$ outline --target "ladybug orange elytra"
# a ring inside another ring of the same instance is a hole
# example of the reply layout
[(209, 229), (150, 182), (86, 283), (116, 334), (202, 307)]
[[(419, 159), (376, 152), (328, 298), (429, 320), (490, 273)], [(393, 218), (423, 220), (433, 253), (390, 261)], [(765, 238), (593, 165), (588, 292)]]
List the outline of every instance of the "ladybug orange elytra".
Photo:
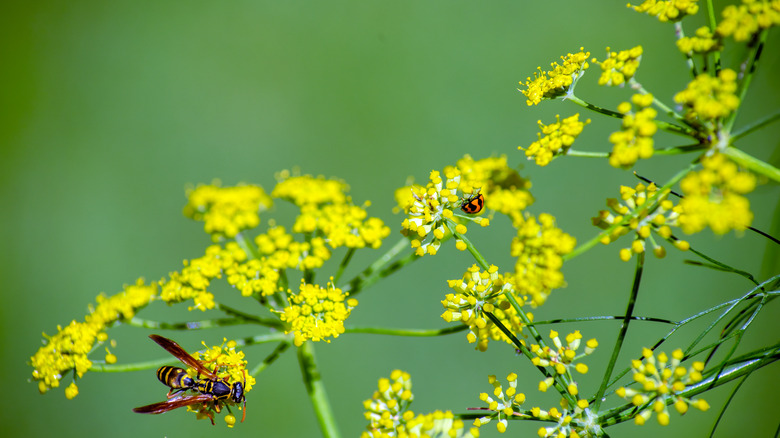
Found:
[(480, 212), (483, 208), (484, 204), (484, 198), (481, 193), (477, 193), (470, 196), (464, 200), (460, 207), (462, 211), (468, 214), (476, 214)]

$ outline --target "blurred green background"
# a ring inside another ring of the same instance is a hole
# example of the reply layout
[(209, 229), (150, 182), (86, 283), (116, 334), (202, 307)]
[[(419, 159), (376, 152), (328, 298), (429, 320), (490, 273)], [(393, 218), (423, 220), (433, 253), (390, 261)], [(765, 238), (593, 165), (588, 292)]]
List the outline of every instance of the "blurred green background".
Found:
[[(220, 179), (226, 184), (250, 181), (272, 190), (275, 172), (299, 166), (301, 172), (345, 179), (357, 204), (371, 200), (369, 214), (381, 217), (394, 230), (385, 247), (396, 242), (401, 216), (392, 214), (393, 192), (411, 175), (424, 184), (431, 169), (440, 169), (468, 153), (477, 158), (503, 153), (531, 179), (536, 202), (529, 211), (556, 215), (560, 227), (584, 242), (596, 233), (589, 220), (622, 185), (637, 183), (630, 172), (614, 170), (601, 160), (562, 159), (543, 169), (527, 163), (516, 147), (536, 140), (536, 121), (578, 113), (593, 120), (575, 146), (581, 150), (608, 151), (607, 137), (619, 124), (566, 102), (547, 102), (529, 109), (516, 83), (581, 46), (603, 59), (605, 46), (620, 50), (643, 44), (645, 51), (638, 77), (647, 89), (666, 102), (690, 80), (674, 44), (673, 26), (628, 10), (620, 1), (491, 2), (489, 6), (471, 1), (191, 2), (5, 1), (0, 8), (0, 193), (5, 213), (1, 215), (3, 304), (0, 308), (0, 371), (4, 384), (0, 413), (5, 436), (269, 436), (317, 436), (319, 431), (303, 387), (295, 355), (289, 352), (258, 378), (258, 386), (249, 394), (247, 422), (228, 432), (222, 423), (215, 428), (179, 411), (160, 416), (132, 414), (133, 407), (161, 400), (165, 392), (151, 370), (124, 374), (90, 373), (79, 382), (80, 396), (68, 402), (61, 388), (39, 396), (27, 361), (40, 345), (40, 334), (83, 317), (98, 292), (113, 294), (140, 276), (154, 281), (181, 267), (181, 260), (198, 256), (209, 242), (201, 225), (181, 217), (185, 186)], [(555, 407), (558, 398), (535, 391), (539, 376), (529, 364), (494, 344), (487, 353), (477, 353), (462, 334), (432, 339), (347, 335), (315, 349), (343, 436), (357, 436), (365, 426), (361, 401), (370, 396), (378, 379), (398, 367), (413, 374), (416, 413), (479, 406), (478, 393), (490, 389), (486, 375), (518, 372), (530, 406)], [(439, 257), (427, 257), (360, 295), (349, 324), (412, 328), (445, 327), (439, 316), (447, 279), (458, 278), (473, 259), (447, 244)], [(739, 277), (682, 265), (683, 256), (671, 249), (666, 260), (649, 259), (636, 314), (677, 319), (744, 293), (750, 285)], [(569, 287), (554, 293), (546, 305), (535, 312), (537, 319), (623, 313), (634, 264), (619, 262), (615, 245), (596, 248), (564, 266)], [(778, 367), (759, 370), (744, 384), (722, 420), (720, 436), (767, 436), (776, 429)], [(780, 270), (764, 239), (755, 235), (715, 237), (706, 231), (690, 239), (694, 246), (727, 263), (763, 276)], [(661, 429), (654, 420), (641, 429), (627, 423), (608, 430), (612, 436), (704, 435), (734, 384), (706, 395), (713, 410), (672, 416), (671, 429)], [(777, 34), (770, 41), (737, 125), (744, 125), (779, 106)], [(601, 343), (580, 386), (582, 394), (594, 393), (618, 326), (615, 322), (557, 326), (562, 333), (577, 329)], [(143, 330), (121, 327), (111, 331), (120, 363), (164, 357)], [(472, 229), (470, 235), (491, 262), (512, 270), (507, 250), (512, 233), (504, 220), (487, 229)], [(756, 227), (776, 232), (777, 186), (761, 185), (751, 197)], [(598, 67), (594, 65), (577, 90), (582, 98), (611, 108), (631, 95), (628, 90), (595, 87)], [(173, 335), (186, 348), (256, 333), (251, 326)], [(744, 140), (743, 148), (766, 161), (776, 152), (780, 131), (776, 124)], [(634, 324), (622, 365), (668, 329), (655, 324)], [(659, 157), (636, 167), (641, 174), (659, 181), (669, 177), (692, 157)], [(778, 321), (764, 313), (747, 334), (745, 346), (777, 342)], [(155, 305), (141, 316), (182, 320), (204, 317)], [(246, 349), (251, 367), (271, 351), (271, 345)], [(508, 432), (532, 434), (540, 425), (512, 423)], [(353, 273), (380, 252), (364, 251), (354, 260)], [(696, 333), (687, 333), (669, 344), (666, 351), (685, 345)], [(680, 138), (658, 135), (658, 146), (679, 145)], [(267, 217), (289, 218), (289, 208), (280, 206)], [(483, 436), (497, 436), (492, 424), (483, 429)], [(727, 62), (738, 59), (738, 49), (728, 51)]]

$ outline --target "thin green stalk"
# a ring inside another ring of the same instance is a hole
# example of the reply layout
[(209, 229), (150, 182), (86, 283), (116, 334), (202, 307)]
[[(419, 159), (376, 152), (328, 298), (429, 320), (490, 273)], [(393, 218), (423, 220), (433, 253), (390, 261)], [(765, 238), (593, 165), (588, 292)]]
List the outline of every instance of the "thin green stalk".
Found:
[[(755, 74), (756, 69), (768, 35), (768, 28), (759, 32), (757, 43), (751, 52), (751, 56), (750, 56), (741, 81), (739, 83), (739, 87), (737, 94), (740, 103), (744, 102), (744, 98)], [(738, 108), (730, 114), (724, 126), (725, 132), (730, 132), (737, 117), (739, 109)]]
[(283, 328), (284, 324), (279, 320), (275, 318), (263, 318), (243, 312), (218, 302), (216, 308), (230, 315), (232, 315), (250, 322), (270, 327), (279, 328)]
[(463, 241), (467, 245), (467, 249), (472, 255), (476, 261), (483, 270), (489, 270), (489, 265), (486, 260), (476, 248), (465, 235), (457, 232), (456, 227), (454, 222), (448, 219), (445, 219), (445, 223), (450, 232), (455, 238)]
[(284, 341), (279, 343), (272, 353), (270, 354), (251, 371), (250, 374), (251, 376), (256, 377), (264, 370), (274, 362), (280, 357), (282, 353), (288, 349), (291, 343), (287, 341)]
[(330, 404), (316, 362), (312, 341), (305, 341), (303, 345), (297, 348), (298, 359), (306, 389), (315, 411), (323, 436), (330, 438), (336, 438), (340, 436)]
[(157, 321), (133, 317), (132, 319), (123, 321), (128, 325), (137, 327), (164, 330), (186, 330), (209, 329), (219, 327), (246, 324), (254, 322), (238, 318), (223, 318), (186, 322), (172, 323)]
[(257, 247), (250, 242), (246, 238), (243, 234), (239, 232), (235, 238), (236, 243), (252, 258), (258, 260), (262, 258), (262, 255), (258, 252)]
[[(550, 320), (534, 321), (533, 324), (537, 326), (540, 325), (582, 322), (588, 322), (618, 320), (625, 320), (625, 316), (616, 315), (614, 316), (597, 316), (589, 317), (567, 318), (554, 319)], [(632, 321), (656, 322), (666, 324), (675, 325), (677, 322), (666, 319), (652, 317), (630, 316)]]
[[(695, 78), (698, 74), (696, 66), (691, 56), (691, 52), (682, 54), (685, 56), (686, 62), (693, 78)], [(685, 37), (684, 30), (681, 22), (674, 22), (675, 36), (678, 41)]]
[(421, 337), (426, 337), (446, 335), (463, 331), (468, 329), (468, 326), (464, 325), (460, 325), (456, 326), (439, 329), (397, 329), (373, 327), (349, 327), (345, 328), (345, 333), (359, 333), (376, 334), (396, 336)]
[(355, 248), (349, 248), (349, 249), (342, 260), (340, 264), (336, 274), (333, 280), (334, 285), (338, 283), (344, 271), (348, 265), (356, 251)]
[(344, 285), (341, 289), (353, 296), (372, 285), (380, 279), (390, 275), (407, 264), (416, 260), (420, 257), (412, 253), (386, 267), (399, 253), (405, 249), (410, 248), (410, 244), (408, 239), (402, 238), (384, 254), (377, 259), (368, 267)]
[[(568, 97), (566, 99), (586, 108), (605, 115), (620, 119), (624, 118), (624, 114), (615, 111), (600, 107), (585, 101), (573, 95)], [(655, 123), (659, 129), (672, 133), (687, 136), (695, 136), (695, 131), (690, 129), (669, 123), (664, 121), (656, 120)]]
[(580, 151), (569, 149), (565, 155), (568, 156), (580, 157), (593, 158), (608, 158), (610, 154), (607, 152), (596, 152)]
[(763, 175), (771, 179), (776, 182), (780, 183), (780, 170), (772, 165), (750, 155), (739, 149), (730, 146), (721, 152), (738, 164), (757, 174)]
[[(709, 28), (711, 33), (715, 36), (717, 24), (717, 20), (716, 18), (712, 0), (706, 0), (707, 9), (707, 19)], [(720, 51), (715, 51), (713, 54), (716, 72), (720, 72), (721, 60), (721, 55)]]
[(731, 138), (732, 143), (749, 134), (755, 131), (780, 119), (780, 110), (759, 119), (737, 130), (732, 133)]
[(624, 319), (617, 337), (613, 351), (593, 403), (593, 410), (598, 412), (604, 394), (618, 358), (630, 324), (637, 298), (642, 276), (645, 252), (637, 254), (637, 257), (634, 279), (626, 310)]
[(159, 368), (159, 367), (176, 361), (176, 358), (171, 356), (169, 357), (147, 361), (123, 364), (106, 364), (93, 361), (92, 365), (89, 370), (92, 372), (103, 372), (107, 373), (124, 372), (136, 371)]

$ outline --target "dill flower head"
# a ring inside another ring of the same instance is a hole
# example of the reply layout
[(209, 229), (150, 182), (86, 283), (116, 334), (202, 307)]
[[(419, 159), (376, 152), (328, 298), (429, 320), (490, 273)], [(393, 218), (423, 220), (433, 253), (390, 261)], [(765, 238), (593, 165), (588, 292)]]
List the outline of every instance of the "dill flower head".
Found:
[(331, 253), (326, 244), (324, 239), (319, 236), (303, 242), (295, 241), (292, 235), (288, 234), (283, 226), (272, 226), (267, 233), (258, 235), (255, 239), (259, 252), (263, 257), (262, 264), (272, 269), (277, 270), (291, 268), (303, 271), (321, 267), (331, 257)]
[(642, 4), (635, 6), (628, 4), (628, 7), (633, 8), (635, 11), (657, 17), (662, 22), (672, 21), (673, 22), (679, 21), (688, 15), (695, 15), (698, 11), (699, 7), (696, 0), (645, 0)]
[(517, 373), (510, 373), (507, 377), (508, 386), (506, 390), (498, 380), (495, 375), (488, 376), (488, 381), (493, 387), (491, 394), (485, 393), (479, 393), (480, 400), (487, 403), (487, 407), (481, 409), (491, 411), (493, 411), (489, 414), (475, 419), (474, 426), (480, 427), (494, 420), (497, 420), (497, 430), (501, 433), (505, 433), (508, 423), (507, 418), (513, 416), (523, 416), (519, 413), (521, 405), (525, 402), (526, 398), (525, 394), (517, 392)]
[(565, 155), (575, 140), (582, 131), (585, 125), (590, 123), (590, 118), (583, 122), (579, 121), (579, 113), (566, 118), (561, 121), (560, 116), (556, 114), (556, 122), (548, 125), (543, 124), (540, 119), (538, 123), (541, 133), (537, 134), (539, 139), (531, 144), (528, 148), (518, 147), (521, 150), (525, 150), (525, 154), (529, 160), (534, 160), (538, 166), (545, 166), (551, 162), (553, 158), (561, 155)]
[(285, 333), (294, 332), (294, 345), (301, 346), (306, 340), (330, 342), (330, 337), (336, 338), (345, 331), (343, 323), (349, 316), (352, 309), (358, 305), (357, 299), (346, 299), (349, 294), (334, 286), (331, 279), (326, 288), (313, 284), (307, 284), (302, 280), (299, 293), (295, 294), (289, 291), (288, 301), (290, 305), (283, 310), (280, 316), (281, 320), (287, 322), (289, 326)]
[(631, 103), (623, 102), (618, 107), (618, 111), (623, 114), (621, 130), (611, 134), (609, 140), (613, 145), (613, 149), (609, 157), (609, 162), (613, 167), (627, 169), (634, 165), (638, 159), (646, 159), (651, 158), (654, 152), (652, 137), (658, 129), (655, 123), (656, 109), (650, 108), (653, 98), (651, 94), (636, 94), (632, 97), (632, 101), (638, 110), (632, 111)]
[[(441, 316), (447, 322), (459, 321), (470, 327), (466, 339), (471, 343), (477, 343), (476, 348), (481, 351), (486, 351), (490, 340), (503, 340), (513, 346), (513, 343), (492, 321), (484, 312), (489, 312), (496, 316), (511, 332), (519, 334), (524, 326), (516, 311), (504, 297), (504, 292), (512, 290), (511, 275), (499, 275), (497, 266), (491, 265), (487, 271), (481, 271), (477, 265), (473, 265), (464, 274), (462, 279), (456, 280), (448, 280), (448, 286), (456, 292), (445, 295), (445, 300), (441, 301), (446, 310)], [(518, 299), (520, 305), (524, 303), (523, 299)]]
[(259, 223), (259, 213), (272, 205), (272, 201), (261, 187), (256, 185), (239, 185), (232, 187), (220, 187), (219, 181), (211, 185), (201, 185), (187, 192), (188, 202), (184, 209), (184, 216), (204, 222), (204, 230), (212, 236), (212, 240), (218, 241), (222, 238), (233, 238), (242, 230), (256, 227)]
[(542, 427), (536, 432), (539, 437), (548, 437), (552, 438), (563, 437), (580, 437), (601, 436), (603, 432), (598, 420), (598, 415), (589, 409), (587, 400), (580, 398), (574, 406), (570, 406), (566, 399), (562, 398), (560, 403), (562, 410), (554, 407), (549, 410), (543, 410), (537, 407), (531, 408), (531, 413), (534, 418), (547, 422), (552, 421), (556, 422), (555, 426)]
[(698, 232), (708, 226), (717, 234), (724, 234), (732, 230), (743, 231), (749, 227), (753, 218), (748, 199), (742, 196), (752, 191), (756, 184), (756, 177), (748, 171), (740, 169), (722, 154), (715, 154), (701, 158), (702, 169), (688, 174), (679, 184), (685, 197), (679, 202), (680, 214), (677, 223), (683, 231), (689, 234)]
[(722, 49), (722, 41), (713, 34), (709, 27), (703, 26), (696, 30), (695, 35), (691, 37), (687, 36), (681, 38), (677, 40), (676, 44), (678, 48), (682, 53), (690, 55), (694, 53), (699, 54), (703, 54), (717, 51)]
[[(654, 183), (647, 185), (640, 183), (633, 188), (626, 186), (620, 186), (621, 200), (613, 198), (606, 199), (611, 211), (601, 210), (597, 216), (592, 218), (593, 225), (605, 230), (611, 228), (610, 233), (604, 236), (601, 241), (604, 245), (613, 242), (629, 232), (634, 231), (634, 240), (630, 246), (621, 249), (619, 255), (623, 261), (629, 261), (634, 254), (645, 252), (646, 243), (649, 239), (653, 246), (653, 253), (659, 258), (665, 256), (665, 250), (652, 239), (650, 231), (654, 231), (663, 238), (671, 240), (672, 233), (669, 225), (677, 225), (680, 210), (668, 198), (670, 190), (661, 191)], [(690, 247), (687, 242), (680, 240), (673, 240), (674, 246), (681, 250), (686, 250)], [(631, 218), (621, 226), (613, 227), (623, 221), (627, 217)]]
[[(430, 183), (425, 187), (415, 185), (410, 188), (413, 195), (414, 202), (406, 208), (408, 216), (402, 223), (402, 234), (412, 237), (411, 246), (416, 249), (416, 254), (422, 256), (427, 254), (435, 255), (438, 251), (445, 236), (452, 231), (448, 227), (448, 225), (454, 228), (458, 232), (462, 234), (466, 232), (466, 227), (462, 224), (456, 224), (452, 221), (463, 200), (458, 194), (462, 175), (458, 169), (449, 167), (446, 174), (446, 183), (438, 171), (432, 171), (430, 175)], [(460, 249), (465, 249), (465, 243), (458, 243)], [(483, 218), (477, 217), (474, 222), (482, 222)]]
[[(599, 85), (618, 86), (623, 86), (629, 79), (633, 78), (639, 66), (643, 51), (642, 46), (636, 46), (630, 49), (618, 52), (610, 51), (609, 47), (606, 48), (608, 54), (607, 59), (599, 63), (603, 72), (598, 81)], [(595, 58), (593, 62), (598, 62)]]
[[(579, 331), (575, 331), (569, 334), (565, 337), (566, 345), (564, 345), (559, 336), (558, 332), (551, 330), (550, 337), (553, 342), (554, 349), (547, 346), (532, 345), (528, 348), (534, 356), (531, 362), (538, 367), (550, 367), (554, 370), (556, 374), (572, 376), (572, 370), (576, 370), (578, 373), (585, 374), (588, 370), (587, 364), (575, 362), (581, 358), (592, 353), (598, 345), (597, 339), (592, 339), (586, 342), (586, 347), (583, 353), (578, 355), (577, 352), (581, 345), (582, 336)], [(543, 392), (547, 390), (552, 383), (552, 379), (541, 382), (539, 388)], [(568, 390), (575, 397), (578, 393), (577, 386), (573, 381)]]
[(756, 34), (762, 30), (767, 29), (780, 24), (780, 5), (777, 1), (743, 0), (741, 5), (729, 5), (725, 7), (722, 13), (722, 19), (718, 24), (716, 28), (716, 33), (722, 37), (732, 36), (736, 42), (741, 42), (750, 41)]
[(344, 203), (319, 206), (314, 204), (303, 205), (293, 228), (293, 232), (306, 233), (320, 232), (327, 243), (333, 248), (344, 246), (350, 248), (359, 248), (368, 247), (377, 248), (381, 246), (382, 240), (390, 234), (390, 230), (381, 219), (375, 217), (367, 218), (366, 208)]
[(284, 171), (277, 174), (277, 184), (270, 195), (275, 198), (279, 198), (287, 200), (300, 207), (301, 206), (312, 204), (318, 205), (330, 203), (339, 204), (345, 203), (347, 200), (346, 192), (349, 192), (349, 186), (344, 182), (339, 180), (327, 179), (323, 176), (315, 177), (308, 175), (293, 175), (288, 171)]
[(518, 235), (512, 240), (510, 252), (513, 257), (517, 257), (514, 280), (516, 293), (520, 295), (529, 295), (532, 306), (537, 306), (543, 304), (553, 289), (565, 286), (564, 275), (560, 272), (563, 262), (562, 256), (572, 251), (576, 243), (576, 239), (555, 226), (555, 218), (548, 214), (540, 214), (538, 220), (532, 216), (518, 217), (514, 223)]
[(184, 262), (185, 267), (179, 272), (171, 272), (168, 279), (163, 279), (159, 282), (161, 289), (160, 298), (168, 304), (181, 302), (192, 299), (194, 304), (189, 310), (197, 309), (204, 311), (215, 308), (214, 296), (207, 289), (214, 278), (221, 278), (225, 270), (248, 259), (246, 253), (240, 248), (236, 242), (228, 242), (223, 249), (220, 245), (212, 245), (207, 248), (204, 256)]
[[(456, 166), (461, 172), (461, 192), (470, 193), (474, 187), (481, 187), (480, 192), (485, 196), (485, 208), (490, 211), (495, 211), (512, 217), (519, 214), (535, 201), (529, 191), (531, 185), (530, 181), (520, 176), (518, 172), (509, 166), (505, 155), (475, 160), (468, 154), (456, 162)], [(480, 219), (472, 219), (479, 224), (486, 227), (487, 222)]]
[(418, 438), (426, 437), (433, 438), (464, 438), (470, 436), (479, 436), (465, 429), (462, 419), (455, 419), (451, 411), (436, 411), (432, 413), (415, 415), (409, 408), (414, 398), (412, 391), (412, 384), (410, 374), (396, 369), (391, 374), (389, 378), (379, 378), (378, 387), (370, 399), (364, 401), (363, 405), (366, 410), (364, 414), (369, 423), (366, 430), (361, 434), (361, 438), (380, 438), (395, 437)]
[[(39, 392), (44, 393), (53, 388), (59, 387), (63, 375), (71, 371), (75, 371), (75, 376), (80, 378), (91, 368), (93, 363), (87, 356), (109, 338), (104, 331), (115, 322), (132, 318), (137, 310), (147, 305), (158, 294), (155, 285), (145, 285), (143, 279), (139, 279), (134, 285), (126, 285), (123, 291), (109, 297), (101, 295), (97, 298), (98, 303), (85, 318), (84, 322), (73, 321), (65, 327), (57, 326), (58, 333), (50, 337), (44, 334), (45, 339), (44, 344), (31, 358), (30, 363), (34, 369), (32, 373), (33, 379), (38, 381)], [(72, 400), (78, 393), (78, 387), (73, 382), (66, 390), (66, 397)], [(106, 361), (116, 360), (113, 354), (108, 353)]]
[(705, 412), (710, 406), (702, 399), (692, 399), (682, 395), (688, 387), (701, 381), (704, 368), (704, 362), (695, 362), (687, 369), (680, 365), (684, 356), (682, 350), (678, 349), (673, 352), (671, 359), (664, 352), (654, 355), (652, 350), (645, 348), (642, 353), (643, 360), (632, 360), (633, 379), (639, 386), (634, 388), (622, 387), (617, 390), (617, 395), (629, 401), (641, 410), (635, 416), (635, 423), (642, 426), (655, 412), (660, 425), (668, 425), (670, 419), (667, 407), (671, 403), (680, 414), (686, 413), (690, 405)]
[(309, 175), (301, 176), (290, 176), (288, 171), (279, 175), (279, 182), (272, 192), (272, 196), (287, 200), (300, 207), (300, 212), (291, 231), (298, 233), (310, 234), (323, 239), (331, 248), (346, 247), (354, 249), (367, 247), (378, 248), (381, 244), (383, 239), (389, 235), (390, 230), (381, 219), (369, 217), (365, 209), (371, 204), (367, 202), (364, 206), (356, 206), (346, 194), (350, 188), (344, 182), (321, 177), (315, 178)]
[(584, 71), (589, 67), (588, 60), (591, 52), (584, 52), (582, 46), (579, 53), (570, 53), (565, 56), (561, 56), (562, 62), (560, 65), (556, 62), (551, 63), (552, 70), (546, 71), (542, 71), (541, 67), (538, 67), (538, 72), (535, 72), (533, 81), (529, 76), (524, 84), (521, 80), (520, 85), (524, 85), (526, 89), (518, 89), (522, 94), (526, 96), (528, 106), (536, 105), (544, 99), (552, 99), (572, 92), (577, 80), (584, 75)]
[(685, 89), (674, 96), (675, 102), (682, 105), (685, 111), (684, 118), (693, 121), (698, 121), (708, 126), (712, 125), (716, 121), (724, 118), (731, 114), (740, 104), (739, 98), (735, 95), (737, 88), (737, 73), (730, 69), (722, 69), (716, 78), (707, 73), (702, 73), (692, 80)]

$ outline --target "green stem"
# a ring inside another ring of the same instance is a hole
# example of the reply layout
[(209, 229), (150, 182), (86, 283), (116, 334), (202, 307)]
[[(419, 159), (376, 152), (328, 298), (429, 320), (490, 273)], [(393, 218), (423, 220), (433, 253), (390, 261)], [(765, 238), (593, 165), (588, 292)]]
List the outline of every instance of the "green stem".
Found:
[[(710, 31), (712, 35), (716, 35), (717, 20), (715, 15), (715, 11), (713, 5), (712, 0), (706, 0), (707, 6), (707, 20)], [(716, 73), (720, 71), (721, 61), (721, 54), (719, 50), (713, 53)]]
[(336, 274), (333, 279), (334, 286), (338, 283), (344, 271), (355, 253), (355, 248), (349, 248), (347, 252), (341, 262), (338, 269)]
[(100, 372), (111, 373), (136, 371), (159, 368), (159, 367), (176, 361), (176, 359), (172, 357), (163, 358), (154, 360), (123, 364), (109, 364), (93, 362), (92, 366), (90, 367), (89, 371), (94, 372)]
[(340, 436), (330, 404), (316, 363), (312, 341), (305, 341), (303, 345), (297, 348), (299, 363), (306, 389), (314, 408), (323, 436), (330, 438), (336, 438)]
[[(597, 106), (592, 104), (572, 95), (566, 99), (569, 100), (577, 104), (586, 108), (608, 116), (620, 119), (624, 118), (624, 114)], [(695, 132), (693, 130), (669, 123), (664, 121), (656, 120), (655, 123), (659, 129), (669, 132), (686, 136), (695, 137)]]
[[(768, 35), (768, 28), (759, 32), (758, 40), (751, 53), (750, 59), (747, 62), (743, 77), (739, 84), (739, 89), (737, 93), (740, 104), (744, 102), (744, 98), (751, 83), (753, 78)], [(730, 132), (737, 117), (739, 108), (738, 108), (730, 114), (724, 125), (724, 132)]]
[(237, 318), (224, 318), (196, 321), (173, 323), (163, 322), (133, 317), (132, 319), (123, 321), (128, 325), (137, 327), (153, 329), (168, 330), (186, 330), (209, 329), (219, 327), (246, 324), (253, 322)]
[[(694, 62), (691, 56), (691, 52), (687, 53), (683, 53), (686, 59), (686, 62), (691, 73), (694, 78), (698, 75), (698, 72)], [(682, 23), (678, 21), (674, 23), (675, 34), (677, 41), (678, 41), (685, 37), (683, 28)]]
[(596, 152), (580, 151), (569, 149), (565, 155), (568, 156), (580, 157), (595, 158), (608, 158), (610, 154), (607, 152)]
[(247, 255), (254, 259), (260, 260), (262, 256), (258, 251), (255, 245), (252, 244), (242, 233), (238, 233), (235, 238), (236, 242)]
[(288, 349), (291, 344), (287, 340), (279, 343), (272, 353), (270, 354), (249, 373), (254, 377), (258, 376), (263, 370), (264, 370), (279, 358), (281, 354)]
[(396, 329), (372, 327), (348, 327), (345, 329), (345, 333), (359, 333), (376, 334), (397, 336), (420, 337), (425, 337), (446, 335), (463, 331), (469, 328), (465, 325), (459, 325), (459, 326), (436, 329), (424, 330), (426, 329)]
[(731, 141), (732, 143), (745, 136), (755, 131), (780, 119), (780, 110), (766, 116), (743, 127), (738, 130), (734, 131), (731, 136)]
[(386, 267), (390, 262), (394, 258), (402, 251), (406, 248), (410, 248), (410, 244), (408, 239), (402, 238), (392, 247), (369, 266), (359, 274), (349, 281), (341, 289), (353, 296), (372, 285), (377, 281), (395, 272), (407, 264), (419, 259), (419, 256), (412, 253)]
[[(537, 326), (539, 325), (558, 324), (564, 323), (583, 322), (605, 321), (620, 320), (625, 320), (626, 316), (616, 315), (614, 316), (597, 316), (589, 317), (567, 318), (554, 319), (550, 320), (534, 321), (533, 324)], [(673, 325), (677, 324), (677, 322), (666, 319), (652, 317), (632, 316), (629, 318), (633, 321), (655, 322)]]
[(263, 318), (252, 315), (238, 310), (223, 304), (217, 302), (217, 309), (218, 309), (230, 315), (232, 315), (250, 322), (265, 326), (277, 328), (283, 328), (284, 324), (280, 320), (273, 318)]
[(645, 252), (637, 254), (637, 259), (633, 284), (626, 310), (624, 319), (614, 346), (612, 354), (593, 403), (593, 411), (598, 411), (611, 376), (619, 355), (622, 350), (622, 346), (626, 336), (636, 302), (637, 298), (643, 270), (644, 258)]
[(780, 170), (772, 165), (754, 157), (735, 147), (730, 146), (721, 152), (738, 164), (748, 169), (754, 173), (759, 174), (771, 179), (777, 183), (780, 183)]
[(463, 241), (467, 246), (468, 251), (472, 254), (476, 261), (483, 270), (489, 270), (489, 265), (486, 260), (476, 248), (465, 235), (457, 232), (455, 223), (451, 220), (445, 218), (445, 223), (447, 227), (451, 233), (455, 238)]

